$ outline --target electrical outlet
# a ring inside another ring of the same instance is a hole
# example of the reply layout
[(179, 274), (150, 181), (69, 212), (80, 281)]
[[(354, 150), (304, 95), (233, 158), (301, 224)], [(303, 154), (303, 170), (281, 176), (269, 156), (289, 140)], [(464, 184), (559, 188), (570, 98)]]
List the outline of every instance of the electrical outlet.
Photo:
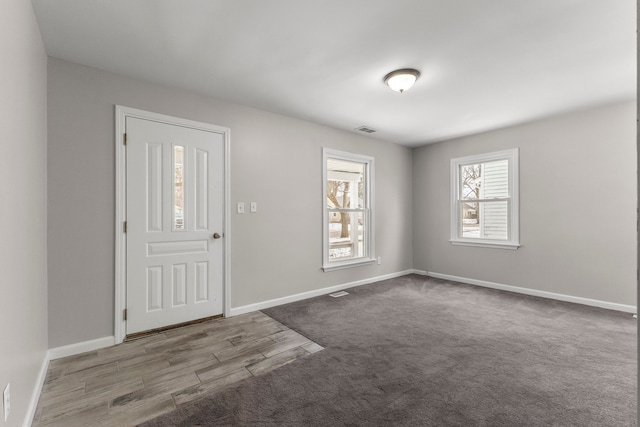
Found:
[(377, 264), (380, 265), (381, 265), (382, 261), (382, 258), (381, 257), (377, 257)]
[(11, 407), (10, 406), (10, 384), (6, 384), (8, 385), (4, 388), (3, 397), (4, 419), (5, 421), (7, 421), (9, 416)]

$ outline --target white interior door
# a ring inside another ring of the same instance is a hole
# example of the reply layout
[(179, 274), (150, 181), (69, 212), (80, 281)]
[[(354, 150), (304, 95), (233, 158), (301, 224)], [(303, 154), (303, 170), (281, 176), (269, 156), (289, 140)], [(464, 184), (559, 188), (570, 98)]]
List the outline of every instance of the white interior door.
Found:
[(222, 242), (224, 216), (224, 136), (219, 133), (137, 118), (126, 117), (127, 144), (126, 149), (126, 306), (127, 312), (126, 335), (223, 314), (223, 266), (224, 246)]

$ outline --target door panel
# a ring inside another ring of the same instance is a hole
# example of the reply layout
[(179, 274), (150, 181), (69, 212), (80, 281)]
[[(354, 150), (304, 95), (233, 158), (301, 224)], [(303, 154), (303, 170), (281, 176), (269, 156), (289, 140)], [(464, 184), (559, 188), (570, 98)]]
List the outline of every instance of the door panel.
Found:
[(126, 333), (130, 334), (221, 314), (223, 310), (223, 245), (221, 239), (213, 239), (214, 232), (222, 234), (224, 218), (224, 136), (218, 133), (136, 118), (126, 117), (127, 145), (127, 320)]

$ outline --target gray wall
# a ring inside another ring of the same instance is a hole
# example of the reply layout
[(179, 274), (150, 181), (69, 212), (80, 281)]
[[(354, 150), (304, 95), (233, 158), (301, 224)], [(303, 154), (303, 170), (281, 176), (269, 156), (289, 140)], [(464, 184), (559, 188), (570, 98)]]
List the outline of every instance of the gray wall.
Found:
[[(422, 147), (414, 151), (414, 268), (444, 274), (628, 305), (636, 305), (636, 157), (635, 102), (627, 102), (555, 117), (540, 121)], [(520, 225), (521, 247), (517, 251), (473, 247), (453, 246), (449, 243), (449, 162), (451, 158), (499, 150), (520, 147)]]
[(21, 0), (3, 1), (0, 16), (0, 51), (3, 59), (0, 68), (0, 129), (2, 151), (0, 158), (0, 237), (0, 270), (2, 277), (0, 284), (0, 323), (2, 327), (0, 349), (0, 394), (7, 383), (11, 383), (11, 412), (7, 424), (0, 415), (0, 425), (22, 425), (37, 381), (37, 376), (44, 359), (47, 347), (47, 269), (46, 246), (46, 85), (47, 59), (30, 2)]
[[(114, 104), (225, 126), (231, 128), (231, 203), (258, 201), (258, 214), (231, 215), (231, 264), (232, 308), (344, 283), (406, 270), (412, 268), (412, 202), (411, 149), (283, 116), (233, 104), (183, 91), (169, 88), (50, 58), (48, 83), (49, 133), (48, 169), (49, 195), (49, 345), (54, 347), (113, 335), (114, 273), (114, 164)], [(325, 273), (321, 272), (321, 216), (323, 204), (321, 197), (321, 151), (323, 146), (374, 156), (376, 161), (376, 254), (384, 259), (382, 265), (372, 265)]]

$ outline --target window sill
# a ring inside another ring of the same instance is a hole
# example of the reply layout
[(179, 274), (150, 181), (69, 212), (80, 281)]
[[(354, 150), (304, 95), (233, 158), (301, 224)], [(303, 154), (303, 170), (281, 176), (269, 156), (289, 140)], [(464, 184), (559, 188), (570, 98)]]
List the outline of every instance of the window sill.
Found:
[(504, 242), (488, 241), (481, 241), (459, 240), (450, 240), (450, 244), (458, 246), (465, 246), (480, 247), (491, 248), (512, 250), (516, 250), (520, 247), (519, 243)]
[(325, 272), (344, 269), (359, 266), (372, 264), (376, 262), (376, 258), (366, 258), (353, 261), (339, 263), (327, 265), (323, 266), (322, 270)]

